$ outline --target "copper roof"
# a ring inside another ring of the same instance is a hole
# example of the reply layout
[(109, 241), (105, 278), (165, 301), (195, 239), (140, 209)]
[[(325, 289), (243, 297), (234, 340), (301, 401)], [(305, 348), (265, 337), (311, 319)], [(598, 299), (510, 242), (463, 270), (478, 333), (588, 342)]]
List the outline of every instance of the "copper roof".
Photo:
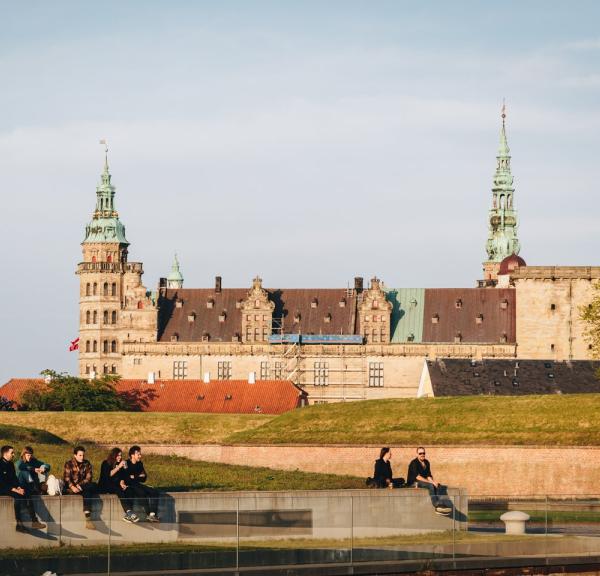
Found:
[[(159, 320), (158, 339), (162, 342), (176, 340), (186, 342), (200, 341), (204, 339), (211, 341), (231, 342), (241, 336), (242, 318), (239, 302), (246, 298), (249, 289), (241, 288), (225, 288), (218, 292), (213, 289), (165, 289), (159, 300)], [(354, 292), (343, 289), (317, 289), (267, 289), (270, 299), (275, 305), (273, 316), (275, 326), (283, 324), (284, 333), (325, 334), (355, 334), (356, 297)]]
[(521, 257), (515, 254), (511, 254), (513, 255), (508, 256), (501, 261), (498, 272), (499, 275), (503, 275), (508, 274), (512, 272), (517, 268), (526, 266), (525, 260)]
[[(200, 380), (157, 380), (153, 385), (144, 380), (119, 380), (115, 386), (119, 393), (130, 400), (135, 409), (146, 412), (194, 412), (217, 413), (250, 413), (279, 414), (300, 407), (307, 394), (298, 388), (291, 381), (269, 380), (258, 380), (253, 385), (244, 380), (213, 381), (206, 383)], [(41, 379), (12, 379), (0, 388), (0, 396), (20, 403), (22, 393), (32, 386), (45, 387), (45, 382)]]
[(425, 289), (425, 296), (423, 342), (450, 342), (459, 341), (469, 343), (495, 343), (502, 342), (505, 336), (507, 343), (514, 343), (516, 339), (515, 314), (516, 293), (515, 289), (455, 288)]

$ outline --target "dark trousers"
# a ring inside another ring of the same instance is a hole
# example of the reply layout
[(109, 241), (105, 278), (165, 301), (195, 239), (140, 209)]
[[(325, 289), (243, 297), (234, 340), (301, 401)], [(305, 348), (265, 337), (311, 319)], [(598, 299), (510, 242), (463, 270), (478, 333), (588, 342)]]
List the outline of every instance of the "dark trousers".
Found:
[(428, 489), (432, 504), (434, 507), (441, 506), (448, 507), (452, 507), (452, 504), (447, 494), (447, 486), (440, 484), (437, 487), (430, 483), (426, 482), (417, 481), (417, 488), (423, 488)]
[(0, 495), (13, 497), (15, 518), (18, 522), (23, 521), (23, 510), (27, 509), (29, 515), (31, 520), (34, 521), (37, 519), (34, 508), (33, 501), (30, 497), (28, 499), (27, 495), (21, 495), (11, 490), (0, 492)]
[(159, 491), (149, 486), (142, 484), (131, 484), (128, 488), (132, 497), (142, 506), (146, 514), (149, 514), (150, 512), (157, 513), (160, 494)]
[(67, 490), (68, 494), (77, 495), (82, 496), (83, 502), (83, 507), (84, 513), (91, 512), (92, 503), (94, 499), (97, 499), (98, 495), (98, 487), (95, 482), (92, 482), (81, 485), (82, 492), (73, 492), (69, 489)]
[(122, 507), (124, 512), (128, 513), (128, 511), (133, 509), (134, 500), (134, 496), (130, 487), (125, 490), (123, 490), (119, 487), (114, 486), (106, 490), (106, 493), (113, 494), (117, 496)]

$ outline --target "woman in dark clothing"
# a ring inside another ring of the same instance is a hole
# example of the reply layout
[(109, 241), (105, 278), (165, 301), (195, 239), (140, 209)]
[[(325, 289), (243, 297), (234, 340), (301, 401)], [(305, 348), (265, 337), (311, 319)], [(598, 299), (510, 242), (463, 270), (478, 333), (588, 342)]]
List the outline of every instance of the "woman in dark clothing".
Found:
[(133, 500), (129, 490), (125, 484), (122, 473), (125, 463), (122, 458), (122, 450), (116, 447), (111, 449), (106, 459), (102, 462), (101, 466), (99, 482), (99, 493), (113, 494), (117, 495), (125, 513), (123, 520), (130, 523), (134, 523), (139, 521), (139, 517), (131, 510)]
[(380, 452), (380, 458), (375, 461), (374, 477), (373, 479), (378, 488), (398, 488), (404, 485), (404, 478), (393, 478), (391, 465), (390, 461), (391, 457), (391, 449), (388, 447), (383, 447)]

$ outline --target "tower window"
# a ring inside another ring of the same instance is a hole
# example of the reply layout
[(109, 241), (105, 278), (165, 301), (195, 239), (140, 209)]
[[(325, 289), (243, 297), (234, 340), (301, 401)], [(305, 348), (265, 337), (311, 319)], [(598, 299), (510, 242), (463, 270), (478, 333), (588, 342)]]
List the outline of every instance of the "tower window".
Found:
[(111, 351), (112, 353), (116, 353), (117, 351), (117, 343), (114, 339), (111, 343)]
[(95, 339), (93, 342), (93, 352), (97, 352), (97, 342)]
[(103, 372), (104, 374), (108, 374), (109, 373), (109, 369), (108, 365), (105, 364), (103, 367)]
[(91, 323), (96, 324), (97, 324), (97, 312), (95, 309), (93, 312), (93, 322)]
[(556, 309), (556, 304), (552, 303), (550, 306), (550, 310), (555, 311)]
[(112, 263), (112, 256), (113, 255), (109, 254), (107, 256), (107, 261), (108, 263)]
[(116, 374), (116, 365), (113, 364), (111, 368), (111, 372), (112, 374)]
[(88, 311), (86, 311), (86, 324), (90, 324), (91, 320), (91, 313), (88, 309)]
[(108, 324), (109, 322), (109, 311), (105, 310), (103, 313), (103, 322), (104, 324)]
[(116, 311), (112, 311), (111, 316), (111, 322), (112, 324), (116, 324), (117, 322), (117, 313)]
[(88, 283), (86, 285), (86, 296), (90, 296), (91, 294), (91, 285), (92, 284)]
[(112, 287), (111, 294), (113, 296), (117, 296), (117, 285), (116, 283), (112, 283)]
[(93, 285), (93, 294), (94, 296), (97, 295), (97, 283), (94, 282)]
[(109, 344), (108, 340), (104, 340), (103, 343), (103, 353), (108, 353), (109, 351)]
[(90, 341), (89, 340), (87, 341), (86, 342), (85, 350), (87, 354), (88, 353), (90, 352)]
[(143, 309), (144, 305), (143, 307), (143, 303), (142, 301), (138, 301), (137, 305), (137, 309)]
[(555, 346), (556, 345), (552, 344), (550, 346), (551, 351), (554, 351), (555, 350)]
[(106, 281), (103, 285), (103, 294), (104, 296), (108, 296), (109, 294), (109, 286), (107, 282)]

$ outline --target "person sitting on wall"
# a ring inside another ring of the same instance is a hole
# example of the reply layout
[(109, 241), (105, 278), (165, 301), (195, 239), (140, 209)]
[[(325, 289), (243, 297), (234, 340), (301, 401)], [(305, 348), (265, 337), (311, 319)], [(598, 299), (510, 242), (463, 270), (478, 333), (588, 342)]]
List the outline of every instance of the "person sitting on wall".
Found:
[(447, 487), (434, 480), (431, 470), (430, 463), (425, 457), (426, 453), (425, 448), (421, 446), (417, 448), (417, 457), (412, 460), (409, 464), (407, 478), (407, 485), (411, 487), (426, 488), (429, 492), (431, 501), (436, 513), (443, 515), (449, 515), (452, 511), (452, 504), (447, 497)]
[(20, 486), (24, 488), (27, 496), (35, 495), (39, 495), (47, 492), (47, 487), (46, 483), (48, 479), (50, 469), (50, 465), (38, 459), (34, 455), (33, 447), (25, 446), (21, 453), (21, 456), (16, 465), (17, 474)]
[(146, 514), (146, 520), (149, 522), (159, 522), (159, 518), (157, 514), (160, 492), (153, 488), (144, 484), (148, 478), (142, 462), (142, 455), (140, 446), (134, 444), (129, 450), (129, 458), (123, 468), (121, 477), (124, 482), (125, 489), (141, 504)]
[(83, 508), (86, 528), (94, 531), (95, 527), (91, 520), (91, 505), (98, 492), (97, 485), (92, 481), (93, 473), (92, 466), (90, 462), (84, 458), (86, 449), (82, 446), (76, 446), (73, 451), (73, 457), (65, 463), (63, 477), (65, 490), (65, 494), (81, 495), (83, 500)]
[(130, 523), (135, 523), (139, 521), (139, 517), (132, 511), (133, 502), (131, 490), (127, 485), (123, 477), (123, 470), (127, 464), (122, 457), (122, 452), (120, 448), (116, 447), (111, 449), (106, 459), (102, 462), (99, 481), (99, 493), (113, 494), (117, 495), (125, 513), (123, 520)]
[(15, 467), (12, 461), (14, 456), (14, 447), (7, 445), (1, 447), (0, 468), (0, 495), (5, 496), (9, 496), (13, 498), (16, 524), (16, 530), (22, 533), (26, 531), (22, 518), (23, 507), (26, 507), (32, 522), (31, 527), (35, 529), (42, 529), (47, 526), (40, 522), (36, 516), (32, 500), (26, 496), (25, 489), (19, 485)]
[(390, 460), (392, 456), (391, 449), (388, 447), (383, 447), (380, 451), (380, 458), (375, 461), (374, 475), (373, 480), (378, 488), (401, 488), (404, 484), (404, 478), (393, 478)]

